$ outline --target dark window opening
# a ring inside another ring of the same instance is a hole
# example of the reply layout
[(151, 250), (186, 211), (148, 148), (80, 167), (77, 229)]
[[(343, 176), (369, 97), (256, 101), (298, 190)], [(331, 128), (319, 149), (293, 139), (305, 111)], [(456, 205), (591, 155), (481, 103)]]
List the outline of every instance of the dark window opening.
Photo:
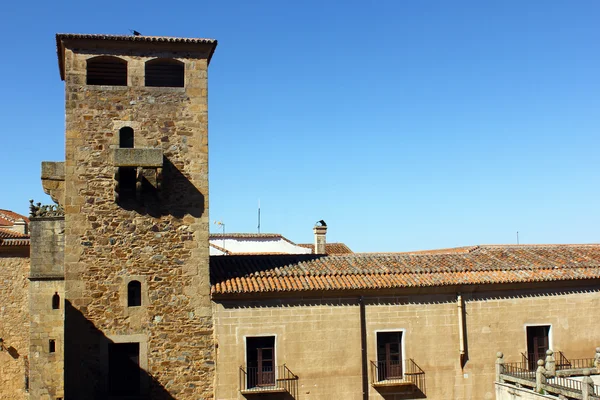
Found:
[(137, 167), (119, 167), (118, 172), (116, 177), (117, 183), (116, 191), (118, 195), (118, 202), (126, 202), (131, 200), (135, 200), (136, 196), (137, 171)]
[(60, 297), (56, 291), (55, 293), (52, 297), (52, 309), (59, 309), (60, 307)]
[(549, 348), (549, 339), (550, 325), (542, 325), (538, 326), (527, 326), (527, 357), (530, 370), (537, 370), (537, 361), (541, 359), (545, 361), (546, 352)]
[(140, 373), (139, 360), (140, 348), (139, 343), (109, 343), (108, 353), (109, 363), (108, 379), (109, 381), (109, 391), (111, 395), (124, 396), (136, 396), (140, 394)]
[(275, 336), (270, 336), (266, 337), (246, 337), (247, 381), (247, 388), (266, 386), (273, 386), (275, 383)]
[(54, 339), (50, 339), (49, 342), (49, 353), (55, 353), (56, 349), (56, 344)]
[(90, 59), (87, 60), (87, 85), (102, 85), (127, 86), (127, 63), (126, 61), (116, 57), (101, 56)]
[(380, 381), (392, 379), (402, 379), (403, 372), (402, 367), (402, 332), (377, 332), (377, 362), (378, 380)]
[(128, 127), (124, 127), (119, 130), (119, 147), (122, 148), (133, 148), (134, 146), (134, 131), (132, 128)]
[(141, 306), (141, 283), (138, 281), (131, 281), (128, 285), (128, 306), (130, 307), (137, 306)]
[(184, 74), (185, 70), (184, 63), (176, 60), (168, 59), (156, 59), (145, 62), (145, 86), (154, 87), (184, 87)]

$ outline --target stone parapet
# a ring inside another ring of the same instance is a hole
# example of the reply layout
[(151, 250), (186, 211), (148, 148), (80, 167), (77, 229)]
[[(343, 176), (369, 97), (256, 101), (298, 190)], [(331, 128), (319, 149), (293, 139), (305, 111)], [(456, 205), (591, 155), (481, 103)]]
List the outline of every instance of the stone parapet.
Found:
[(64, 217), (47, 217), (45, 218), (33, 218), (30, 224), (31, 246), (31, 265), (29, 279), (64, 279), (64, 228), (65, 226)]

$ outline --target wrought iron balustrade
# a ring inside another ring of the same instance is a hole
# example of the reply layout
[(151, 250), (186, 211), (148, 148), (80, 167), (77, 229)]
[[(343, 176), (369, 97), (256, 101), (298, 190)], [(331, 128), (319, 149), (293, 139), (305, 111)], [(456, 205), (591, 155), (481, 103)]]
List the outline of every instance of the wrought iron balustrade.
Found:
[(242, 394), (288, 392), (293, 398), (297, 398), (298, 388), (298, 376), (291, 372), (287, 366), (284, 364), (280, 366), (270, 367), (248, 367), (240, 366), (239, 373), (239, 386)]
[(402, 361), (371, 361), (371, 383), (374, 387), (391, 386), (412, 386), (425, 394), (426, 387), (425, 382), (425, 371), (416, 364), (413, 359), (406, 359), (403, 364)]

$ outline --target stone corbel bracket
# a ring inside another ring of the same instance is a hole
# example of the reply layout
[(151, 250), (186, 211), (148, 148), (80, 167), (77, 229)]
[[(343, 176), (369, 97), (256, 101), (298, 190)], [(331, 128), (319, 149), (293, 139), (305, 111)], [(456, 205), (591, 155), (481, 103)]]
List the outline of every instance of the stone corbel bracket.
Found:
[(56, 204), (62, 205), (64, 204), (65, 186), (65, 162), (53, 162), (43, 161), (41, 167), (41, 179), (44, 192), (49, 195)]
[[(141, 202), (142, 188), (142, 183), (145, 178), (156, 190), (160, 197), (162, 186), (163, 150), (159, 149), (129, 148), (118, 148), (113, 150), (113, 164), (115, 168), (115, 176), (118, 182), (119, 170), (120, 167), (136, 168), (136, 199)], [(118, 201), (118, 189), (115, 193)]]

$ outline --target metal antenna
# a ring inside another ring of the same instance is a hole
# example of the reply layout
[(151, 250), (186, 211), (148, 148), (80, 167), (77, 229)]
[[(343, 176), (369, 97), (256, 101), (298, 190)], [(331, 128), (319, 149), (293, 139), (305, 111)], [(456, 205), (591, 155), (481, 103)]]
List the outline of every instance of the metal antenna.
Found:
[(257, 229), (259, 234), (260, 234), (261, 218), (260, 203), (260, 199), (258, 199), (258, 224)]
[(226, 251), (225, 246), (225, 224), (221, 221), (216, 221), (215, 219), (214, 224), (215, 224), (219, 226), (222, 230), (223, 242), (223, 246), (222, 246)]
[(519, 233), (517, 230), (516, 234), (517, 240), (517, 244), (519, 244)]

